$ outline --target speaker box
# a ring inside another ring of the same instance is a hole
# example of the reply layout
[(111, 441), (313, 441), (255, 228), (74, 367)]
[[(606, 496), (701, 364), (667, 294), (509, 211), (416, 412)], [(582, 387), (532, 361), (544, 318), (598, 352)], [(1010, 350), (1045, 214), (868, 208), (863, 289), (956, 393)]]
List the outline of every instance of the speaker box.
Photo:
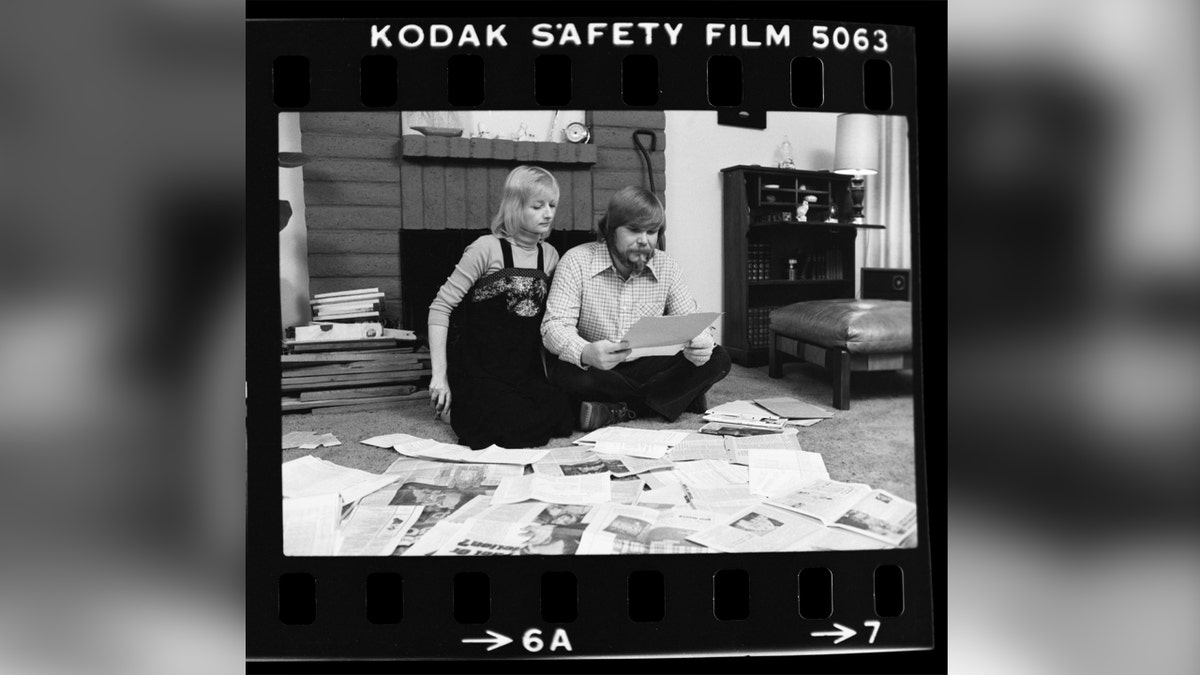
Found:
[(911, 270), (896, 268), (861, 268), (861, 298), (866, 299), (880, 299), (911, 300)]

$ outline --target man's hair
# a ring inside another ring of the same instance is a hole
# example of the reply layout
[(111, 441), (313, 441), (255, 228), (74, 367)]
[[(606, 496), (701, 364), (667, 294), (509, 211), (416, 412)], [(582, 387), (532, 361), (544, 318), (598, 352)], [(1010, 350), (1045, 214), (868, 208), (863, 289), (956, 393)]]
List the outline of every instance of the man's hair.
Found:
[(548, 170), (534, 166), (522, 165), (513, 169), (506, 178), (500, 205), (491, 223), (491, 232), (497, 236), (505, 235), (512, 237), (520, 212), (529, 202), (539, 198), (550, 200), (557, 200), (560, 194), (558, 182)]
[(617, 228), (624, 226), (637, 226), (648, 229), (657, 227), (659, 232), (658, 248), (663, 248), (663, 244), (666, 224), (664, 207), (656, 195), (647, 189), (637, 186), (627, 186), (617, 191), (611, 198), (605, 213), (597, 225), (598, 239), (611, 244)]

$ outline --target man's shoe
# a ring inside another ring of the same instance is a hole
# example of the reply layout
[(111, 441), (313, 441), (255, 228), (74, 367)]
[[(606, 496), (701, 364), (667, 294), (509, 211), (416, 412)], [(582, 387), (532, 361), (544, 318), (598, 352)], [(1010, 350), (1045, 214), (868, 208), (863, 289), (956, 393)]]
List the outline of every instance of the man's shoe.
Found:
[(685, 410), (685, 412), (694, 413), (704, 415), (708, 410), (708, 406), (706, 393), (695, 398), (688, 406)]
[(628, 405), (624, 403), (594, 402), (583, 402), (580, 409), (579, 422), (580, 429), (584, 431), (592, 431), (609, 425), (616, 424), (636, 418), (636, 413), (629, 409)]

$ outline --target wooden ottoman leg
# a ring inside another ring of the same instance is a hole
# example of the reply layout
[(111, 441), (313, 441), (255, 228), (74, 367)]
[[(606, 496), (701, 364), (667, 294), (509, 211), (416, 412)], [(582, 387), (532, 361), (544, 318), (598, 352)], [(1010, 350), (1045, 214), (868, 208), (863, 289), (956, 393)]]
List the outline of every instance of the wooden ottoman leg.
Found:
[(769, 330), (768, 355), (769, 359), (768, 366), (768, 375), (772, 378), (778, 378), (782, 377), (781, 364), (776, 343), (777, 335), (774, 330)]
[(850, 365), (851, 355), (844, 350), (831, 348), (827, 352), (827, 369), (832, 377), (833, 393), (833, 404), (836, 409), (847, 411), (850, 407)]

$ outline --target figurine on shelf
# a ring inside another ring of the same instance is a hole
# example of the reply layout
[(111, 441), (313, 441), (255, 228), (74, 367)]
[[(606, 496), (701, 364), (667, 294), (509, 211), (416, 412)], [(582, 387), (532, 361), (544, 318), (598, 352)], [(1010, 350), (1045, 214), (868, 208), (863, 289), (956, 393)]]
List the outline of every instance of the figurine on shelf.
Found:
[(489, 131), (483, 122), (479, 122), (477, 126), (477, 132), (472, 136), (476, 138), (491, 139), (497, 138), (497, 134)]
[(806, 195), (796, 207), (796, 220), (803, 222), (807, 220), (807, 214), (811, 204), (816, 202), (817, 198), (815, 195)]
[(535, 136), (529, 131), (526, 123), (521, 123), (521, 124), (516, 134), (515, 140), (520, 141), (535, 141)]

